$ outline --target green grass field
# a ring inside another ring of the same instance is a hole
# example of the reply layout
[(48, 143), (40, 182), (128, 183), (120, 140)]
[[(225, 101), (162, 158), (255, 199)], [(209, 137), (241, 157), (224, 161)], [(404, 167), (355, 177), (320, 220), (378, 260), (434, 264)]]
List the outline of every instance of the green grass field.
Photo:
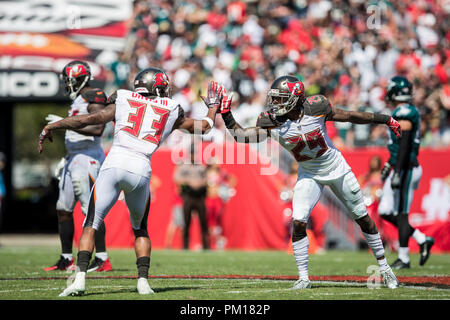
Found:
[[(318, 300), (375, 300), (406, 299), (433, 300), (450, 299), (450, 286), (446, 285), (436, 286), (408, 283), (395, 290), (385, 288), (369, 289), (365, 282), (343, 281), (313, 281), (311, 290), (296, 291), (290, 290), (294, 280), (243, 278), (239, 279), (217, 278), (195, 279), (176, 278), (175, 275), (188, 276), (209, 275), (213, 276), (234, 275), (261, 276), (296, 276), (297, 272), (293, 256), (285, 252), (275, 251), (247, 252), (243, 251), (201, 252), (170, 250), (156, 250), (152, 252), (150, 273), (151, 277), (149, 281), (156, 294), (147, 296), (140, 296), (136, 291), (136, 269), (134, 251), (130, 249), (126, 250), (110, 250), (109, 254), (114, 271), (103, 273), (99, 272), (89, 273), (86, 282), (86, 292), (84, 296), (61, 298), (57, 295), (65, 289), (67, 280), (71, 274), (63, 271), (45, 272), (43, 268), (55, 262), (59, 254), (59, 247), (32, 247), (6, 246), (0, 248), (0, 300), (81, 300), (85, 299), (92, 300), (207, 300), (290, 300), (295, 299)], [(310, 276), (361, 276), (368, 277), (367, 268), (377, 263), (369, 252), (337, 251), (330, 251), (323, 254), (310, 256)], [(418, 255), (411, 255), (411, 270), (396, 270), (397, 277), (450, 276), (450, 255), (432, 255), (424, 267), (418, 267)], [(387, 257), (391, 263), (397, 255), (391, 254)]]

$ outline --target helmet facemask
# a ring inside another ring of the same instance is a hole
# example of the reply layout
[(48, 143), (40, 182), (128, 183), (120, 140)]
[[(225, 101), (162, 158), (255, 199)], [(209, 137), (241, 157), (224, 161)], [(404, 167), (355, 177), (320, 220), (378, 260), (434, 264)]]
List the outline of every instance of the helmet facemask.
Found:
[(69, 96), (71, 100), (75, 100), (81, 90), (87, 85), (88, 81), (93, 79), (90, 73), (89, 66), (79, 63), (84, 67), (83, 74), (79, 75), (75, 74), (79, 69), (76, 72), (73, 67), (76, 67), (76, 64), (70, 64), (64, 67), (63, 71), (60, 75), (60, 79), (62, 80), (64, 84), (65, 94)]
[(300, 81), (295, 83), (288, 83), (289, 91), (286, 91), (278, 89), (270, 89), (267, 96), (266, 105), (269, 110), (276, 116), (281, 116), (285, 115), (295, 108), (298, 104), (299, 100), (303, 95), (303, 88), (300, 87)]

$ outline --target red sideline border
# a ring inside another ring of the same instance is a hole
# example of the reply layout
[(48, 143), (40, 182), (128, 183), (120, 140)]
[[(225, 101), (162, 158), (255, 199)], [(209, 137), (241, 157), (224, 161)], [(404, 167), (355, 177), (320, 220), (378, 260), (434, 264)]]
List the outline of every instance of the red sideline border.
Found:
[[(149, 279), (248, 279), (271, 280), (297, 280), (299, 276), (285, 275), (241, 275), (231, 274), (229, 275), (149, 275)], [(402, 277), (397, 277), (400, 283), (400, 284), (409, 285), (438, 286), (438, 287), (450, 289), (450, 276), (424, 276), (420, 277), (404, 276)], [(364, 276), (333, 276), (328, 275), (324, 276), (310, 276), (310, 280), (315, 281), (357, 282), (362, 283), (367, 281), (368, 277)], [(5, 280), (60, 280), (67, 279), (67, 276), (54, 276), (52, 277), (39, 277), (17, 278), (0, 278), (0, 281)], [(136, 279), (138, 276), (87, 276), (86, 279)]]

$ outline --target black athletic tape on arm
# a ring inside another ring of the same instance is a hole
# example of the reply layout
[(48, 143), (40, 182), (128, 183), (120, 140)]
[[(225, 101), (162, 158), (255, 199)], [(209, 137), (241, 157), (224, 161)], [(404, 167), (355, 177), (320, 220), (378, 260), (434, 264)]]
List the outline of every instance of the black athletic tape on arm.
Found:
[(374, 123), (384, 124), (388, 124), (390, 120), (390, 116), (383, 114), (378, 113), (374, 113)]
[(399, 173), (402, 169), (407, 170), (409, 167), (409, 157), (411, 149), (411, 131), (409, 130), (404, 130), (403, 132), (402, 130), (402, 135), (399, 139), (399, 143), (397, 156), (396, 163), (394, 169), (394, 171)]
[(226, 127), (229, 129), (233, 129), (236, 123), (236, 122), (231, 112), (226, 112), (228, 113), (223, 113), (222, 116), (223, 119)]

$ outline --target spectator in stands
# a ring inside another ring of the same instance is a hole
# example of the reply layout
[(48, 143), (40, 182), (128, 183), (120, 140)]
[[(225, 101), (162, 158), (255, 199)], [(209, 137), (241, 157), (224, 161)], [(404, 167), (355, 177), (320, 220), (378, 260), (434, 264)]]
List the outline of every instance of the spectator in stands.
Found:
[[(432, 146), (450, 146), (449, 112), (450, 46), (450, 8), (445, 1), (411, 1), (391, 2), (382, 7), (385, 1), (380, 1), (381, 20), (377, 28), (371, 28), (367, 22), (370, 2), (356, 1), (328, 1), (324, 0), (302, 1), (266, 0), (250, 2), (244, 1), (154, 1), (140, 0), (134, 1), (132, 17), (129, 24), (129, 44), (127, 61), (130, 67), (130, 80), (138, 70), (147, 66), (159, 64), (177, 79), (175, 94), (181, 92), (187, 99), (183, 108), (191, 109), (196, 100), (198, 88), (202, 87), (205, 76), (221, 79), (228, 91), (234, 91), (241, 99), (242, 114), (248, 114), (248, 123), (254, 124), (253, 114), (257, 114), (264, 105), (257, 97), (279, 75), (289, 73), (296, 75), (305, 83), (308, 96), (320, 93), (330, 97), (333, 104), (355, 111), (362, 107), (385, 113), (389, 112), (384, 101), (384, 90), (387, 80), (397, 73), (406, 76), (413, 82), (422, 103), (415, 103), (422, 109), (431, 108), (430, 116), (424, 120), (424, 134), (430, 138), (422, 140)], [(388, 137), (378, 129), (373, 127), (363, 133), (347, 128), (336, 128), (339, 132), (337, 143), (347, 146), (366, 146), (384, 144)]]

